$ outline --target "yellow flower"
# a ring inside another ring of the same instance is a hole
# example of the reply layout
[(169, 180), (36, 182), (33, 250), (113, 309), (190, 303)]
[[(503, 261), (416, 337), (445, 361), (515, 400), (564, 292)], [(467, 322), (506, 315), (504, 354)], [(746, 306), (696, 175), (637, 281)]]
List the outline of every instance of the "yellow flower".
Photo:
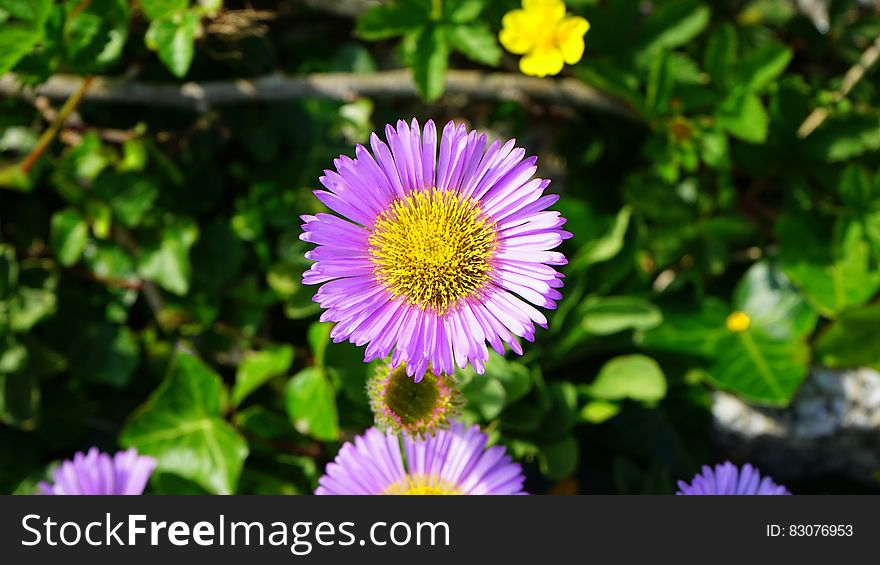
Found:
[(499, 35), (500, 42), (510, 53), (526, 55), (520, 59), (520, 69), (524, 74), (541, 77), (558, 74), (566, 63), (571, 65), (580, 61), (584, 51), (584, 36), (591, 24), (584, 18), (575, 16), (566, 16), (565, 5), (562, 0), (522, 0), (522, 9), (512, 10), (505, 15), (502, 21), (503, 28)]
[(727, 317), (725, 325), (729, 331), (739, 333), (746, 331), (749, 328), (751, 321), (750, 317), (745, 313), (741, 311), (734, 311)]

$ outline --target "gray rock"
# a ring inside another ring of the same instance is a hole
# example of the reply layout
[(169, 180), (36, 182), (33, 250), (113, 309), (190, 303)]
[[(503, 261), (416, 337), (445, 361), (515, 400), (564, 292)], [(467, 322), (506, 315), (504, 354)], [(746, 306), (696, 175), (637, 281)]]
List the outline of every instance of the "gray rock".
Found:
[(753, 463), (779, 481), (807, 479), (830, 474), (841, 475), (863, 484), (877, 487), (877, 474), (880, 470), (880, 373), (871, 369), (837, 370), (814, 368), (788, 408), (776, 409), (752, 406), (727, 393), (715, 392), (712, 406), (716, 438), (732, 458)]

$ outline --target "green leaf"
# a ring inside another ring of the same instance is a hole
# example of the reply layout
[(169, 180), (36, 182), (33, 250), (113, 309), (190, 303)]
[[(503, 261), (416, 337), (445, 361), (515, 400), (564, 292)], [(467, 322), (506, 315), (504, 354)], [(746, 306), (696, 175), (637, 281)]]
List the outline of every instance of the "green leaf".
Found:
[(7, 244), (0, 243), (0, 301), (4, 301), (11, 296), (18, 283), (18, 264), (14, 247)]
[(484, 420), (492, 420), (500, 414), (506, 403), (506, 392), (504, 387), (498, 379), (490, 378), (484, 378), (480, 375), (476, 375), (461, 388), (462, 392), (466, 400), (468, 408), (479, 413)]
[(724, 320), (729, 313), (729, 307), (718, 298), (708, 297), (699, 303), (696, 308), (664, 308), (662, 324), (648, 331), (635, 333), (635, 342), (642, 347), (653, 349), (706, 357), (711, 357), (716, 349), (716, 342), (727, 333)]
[(756, 263), (745, 273), (735, 289), (733, 299), (733, 309), (746, 313), (751, 320), (751, 325), (759, 328), (769, 337), (779, 339), (803, 337), (812, 332), (818, 320), (818, 315), (811, 307), (777, 264), (763, 260)]
[(137, 227), (146, 213), (151, 209), (159, 193), (159, 188), (153, 179), (137, 172), (119, 173), (106, 171), (96, 179), (93, 189), (96, 194), (111, 206), (114, 218), (127, 227)]
[(302, 434), (324, 441), (336, 440), (339, 436), (338, 416), (334, 390), (332, 384), (322, 370), (316, 367), (309, 367), (304, 369), (291, 378), (286, 387), (285, 401), (288, 415), (295, 429)]
[(88, 238), (88, 225), (78, 211), (72, 208), (66, 208), (57, 212), (52, 216), (51, 223), (50, 243), (53, 251), (61, 264), (65, 266), (71, 266), (79, 260), (85, 248)]
[(125, 388), (130, 382), (140, 360), (140, 352), (137, 339), (127, 326), (116, 326), (108, 324), (98, 324), (82, 328), (71, 340), (69, 362), (71, 374), (84, 381), (109, 385), (119, 389)]
[(153, 20), (163, 18), (185, 10), (189, 4), (189, 0), (140, 0), (139, 4), (148, 19)]
[(569, 435), (561, 440), (551, 443), (545, 444), (540, 446), (539, 460), (541, 472), (550, 480), (556, 480), (572, 474), (576, 470), (578, 465), (580, 452), (579, 445), (573, 436)]
[(232, 403), (235, 407), (250, 394), (269, 380), (275, 377), (283, 375), (291, 366), (294, 355), (294, 348), (288, 345), (268, 348), (257, 352), (253, 351), (246, 354), (242, 360), (236, 373), (235, 384), (232, 391)]
[(194, 41), (200, 27), (200, 17), (196, 12), (192, 11), (174, 13), (173, 15), (154, 20), (150, 25), (145, 36), (145, 41), (148, 48), (158, 53), (159, 58), (172, 74), (179, 78), (184, 77), (189, 69), (194, 55)]
[(736, 72), (734, 82), (735, 88), (741, 88), (750, 92), (759, 92), (764, 89), (785, 70), (791, 60), (793, 54), (791, 49), (779, 44), (773, 43), (761, 47), (744, 55)]
[(829, 235), (823, 234), (819, 227), (828, 223), (821, 216), (784, 214), (777, 221), (776, 230), (781, 241), (781, 257), (786, 275), (806, 293), (807, 299), (814, 308), (827, 317), (834, 317), (846, 308), (863, 304), (873, 296), (880, 287), (880, 272), (872, 267), (870, 243), (866, 240), (864, 227), (858, 222), (844, 222), (838, 241), (828, 242)]
[(57, 304), (57, 298), (53, 288), (42, 288), (19, 287), (16, 294), (8, 305), (9, 311), (9, 326), (14, 332), (23, 333), (28, 331), (44, 318), (55, 312)]
[(374, 41), (407, 34), (420, 28), (429, 22), (431, 18), (431, 6), (430, 1), (399, 1), (392, 3), (384, 3), (373, 6), (366, 11), (358, 18), (356, 26), (356, 33), (361, 38)]
[(454, 23), (466, 23), (474, 21), (480, 14), (486, 5), (486, 0), (444, 0), (442, 5), (444, 19)]
[(121, 54), (128, 36), (129, 18), (129, 3), (125, 0), (92, 0), (85, 4), (80, 0), (68, 0), (69, 14), (75, 14), (65, 20), (63, 32), (65, 51), (64, 63), (82, 74), (90, 74), (101, 70), (118, 59)]
[(845, 205), (852, 208), (858, 213), (865, 212), (873, 206), (876, 201), (880, 201), (880, 186), (875, 187), (867, 171), (862, 167), (856, 164), (849, 164), (843, 171), (838, 187), (838, 193)]
[(719, 108), (718, 123), (733, 136), (750, 143), (763, 143), (767, 138), (769, 126), (769, 118), (766, 110), (759, 97), (753, 94), (748, 94), (744, 96), (735, 95), (728, 98)]
[(333, 328), (333, 324), (328, 322), (315, 322), (308, 327), (307, 334), (307, 340), (314, 359), (314, 365), (318, 367), (324, 367), (325, 363), (325, 353), (327, 348), (330, 343), (330, 332)]
[(845, 310), (838, 318), (819, 338), (816, 343), (816, 355), (822, 365), (837, 368), (850, 368), (870, 366), (880, 369), (880, 302), (868, 306)]
[(717, 342), (715, 359), (707, 374), (708, 379), (717, 386), (734, 393), (750, 401), (773, 406), (786, 406), (790, 401), (807, 374), (810, 354), (809, 348), (802, 339), (779, 340), (771, 338), (758, 329), (749, 328), (745, 331), (736, 333), (730, 332)]
[(667, 390), (666, 377), (657, 362), (651, 358), (640, 354), (617, 356), (603, 365), (593, 383), (587, 387), (586, 391), (594, 398), (607, 401), (623, 400), (627, 398), (643, 402), (656, 402), (665, 397)]
[(52, 0), (0, 0), (0, 11), (6, 12), (13, 18), (33, 23), (38, 27), (43, 25), (52, 7)]
[(605, 233), (598, 237), (581, 243), (578, 250), (570, 262), (568, 267), (570, 271), (582, 269), (590, 265), (614, 258), (623, 248), (626, 234), (632, 214), (630, 206), (623, 206), (614, 218), (613, 222)]
[(137, 409), (122, 431), (119, 442), (125, 447), (136, 447), (141, 454), (153, 456), (158, 460), (157, 471), (179, 475), (196, 483), (212, 494), (234, 494), (248, 450), (247, 444), (234, 428), (222, 418), (224, 392), (222, 380), (215, 372), (191, 354), (180, 352), (171, 363), (165, 380), (146, 402)]
[(736, 61), (737, 45), (736, 27), (726, 22), (716, 28), (709, 38), (704, 55), (704, 67), (711, 77), (713, 82), (718, 88), (723, 89), (729, 85), (731, 71)]
[(650, 52), (661, 49), (669, 49), (683, 45), (689, 42), (703, 31), (709, 23), (712, 11), (699, 0), (683, 0), (663, 4), (647, 19), (642, 35), (642, 50)]
[(591, 400), (584, 405), (580, 412), (580, 418), (583, 420), (593, 424), (600, 424), (612, 418), (618, 414), (622, 408), (620, 404), (601, 400)]
[(12, 70), (21, 59), (30, 52), (33, 47), (43, 38), (42, 28), (35, 28), (29, 25), (23, 25), (16, 22), (5, 22), (0, 25), (0, 74)]
[(648, 111), (653, 114), (661, 114), (667, 109), (668, 103), (675, 85), (675, 81), (671, 71), (670, 54), (666, 51), (662, 51), (652, 58), (647, 87), (645, 106)]
[(460, 25), (445, 28), (446, 36), (450, 48), (460, 52), (472, 60), (490, 66), (497, 66), (500, 60), (502, 52), (495, 35), (486, 25)]
[(859, 115), (831, 116), (805, 140), (806, 150), (808, 154), (820, 159), (831, 162), (845, 161), (868, 152), (880, 150), (880, 115), (873, 114)]
[(33, 429), (36, 423), (36, 419), (39, 413), (41, 397), (38, 380), (25, 372), (14, 374), (0, 374), (0, 422), (24, 429)]
[(445, 84), (445, 76), (448, 60), (448, 48), (445, 36), (440, 27), (430, 25), (418, 34), (412, 59), (413, 78), (420, 95), (428, 102), (436, 100), (443, 92)]
[(194, 224), (184, 226), (172, 227), (164, 231), (159, 245), (147, 250), (139, 260), (138, 271), (140, 276), (154, 281), (168, 291), (181, 296), (188, 293), (191, 273), (189, 254), (191, 248), (198, 236), (198, 230)]
[(661, 324), (663, 320), (661, 311), (649, 301), (642, 298), (631, 296), (612, 296), (608, 297), (599, 297), (587, 299), (579, 309), (582, 320), (582, 327), (594, 335), (608, 335), (627, 330), (648, 330)]

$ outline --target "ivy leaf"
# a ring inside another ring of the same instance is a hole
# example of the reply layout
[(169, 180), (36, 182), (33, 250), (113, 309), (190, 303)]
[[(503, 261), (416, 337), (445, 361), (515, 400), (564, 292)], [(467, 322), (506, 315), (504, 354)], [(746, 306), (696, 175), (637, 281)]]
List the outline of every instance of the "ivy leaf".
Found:
[(6, 12), (13, 18), (32, 23), (37, 27), (42, 26), (48, 16), (52, 6), (52, 0), (0, 0), (0, 11)]
[(149, 49), (158, 53), (160, 59), (170, 72), (179, 78), (184, 77), (189, 69), (194, 55), (194, 41), (200, 27), (200, 17), (195, 11), (185, 11), (155, 20), (150, 24), (145, 36), (145, 43)]
[(85, 248), (88, 238), (88, 224), (78, 211), (72, 208), (66, 208), (55, 213), (51, 220), (50, 243), (53, 250), (60, 263), (65, 266), (71, 266), (79, 260)]
[(159, 193), (159, 188), (153, 179), (140, 173), (130, 172), (125, 173), (105, 172), (97, 178), (93, 188), (94, 193), (99, 196), (110, 205), (116, 220), (126, 227), (135, 227), (139, 225), (143, 217), (152, 207)]
[(232, 405), (237, 406), (245, 398), (270, 379), (282, 375), (289, 369), (294, 357), (294, 348), (288, 345), (269, 348), (256, 352), (250, 352), (245, 355), (236, 373), (235, 384), (232, 391)]
[(428, 102), (436, 100), (443, 92), (445, 84), (445, 77), (448, 61), (448, 47), (445, 35), (440, 27), (434, 26), (428, 26), (419, 33), (415, 42), (415, 47), (412, 57), (413, 78), (420, 95)]
[(129, 384), (140, 360), (140, 353), (137, 339), (127, 326), (116, 326), (108, 324), (96, 324), (81, 329), (72, 339), (69, 357), (70, 370), (73, 375), (84, 381), (110, 385), (118, 389), (123, 389)]
[(146, 251), (140, 259), (138, 269), (140, 276), (154, 281), (170, 292), (180, 295), (185, 295), (189, 289), (191, 270), (189, 255), (189, 251), (198, 236), (196, 225), (189, 225), (184, 227), (175, 227), (167, 229), (163, 234), (161, 242), (155, 247)]
[(460, 25), (446, 28), (446, 38), (451, 48), (463, 54), (471, 60), (490, 66), (495, 66), (499, 63), (502, 53), (495, 35), (485, 25)]
[(76, 9), (84, 3), (79, 0), (68, 0), (72, 17), (65, 19), (63, 31), (65, 52), (64, 63), (83, 74), (90, 74), (99, 70), (116, 61), (121, 54), (128, 36), (129, 19), (130, 15), (129, 4), (126, 0), (91, 0), (83, 9)]
[(137, 409), (122, 431), (119, 442), (124, 446), (137, 448), (141, 454), (153, 456), (158, 460), (157, 471), (175, 474), (195, 482), (208, 491), (217, 494), (234, 494), (248, 450), (247, 444), (234, 428), (223, 419), (224, 389), (220, 377), (206, 365), (189, 353), (179, 352), (171, 363), (165, 380), (146, 402)]
[(5, 22), (0, 25), (0, 75), (14, 68), (17, 63), (43, 38), (43, 31), (28, 25), (23, 25), (16, 22)]
[(0, 11), (7, 15), (0, 24), (0, 75), (14, 68), (20, 60), (30, 53), (32, 49), (44, 39), (45, 35), (44, 26), (53, 5), (52, 0), (0, 0)]
[(329, 441), (337, 439), (339, 435), (338, 415), (333, 386), (323, 371), (315, 366), (304, 369), (291, 378), (286, 388), (285, 401), (288, 415), (295, 429), (302, 434), (324, 441)]

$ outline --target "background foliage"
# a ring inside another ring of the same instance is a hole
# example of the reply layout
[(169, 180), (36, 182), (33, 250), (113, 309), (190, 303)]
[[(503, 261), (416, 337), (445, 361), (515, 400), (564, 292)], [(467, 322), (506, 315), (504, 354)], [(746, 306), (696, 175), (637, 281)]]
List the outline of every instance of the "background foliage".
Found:
[[(301, 98), (184, 110), (151, 103), (110, 104), (85, 98), (36, 163), (22, 167), (57, 112), (54, 103), (9, 95), (0, 104), (0, 492), (30, 492), (52, 463), (96, 443), (107, 451), (131, 445), (160, 459), (149, 493), (309, 493), (340, 444), (371, 424), (361, 349), (332, 342), (300, 274), (307, 266), (297, 216), (321, 209), (310, 192), (331, 160), (396, 118), (461, 120), (501, 138), (514, 137), (539, 159), (539, 175), (550, 179), (575, 238), (566, 243), (565, 298), (523, 357), (492, 358), (484, 376), (462, 372), (468, 420), (477, 422), (525, 464), (530, 492), (673, 492), (673, 479), (689, 478), (699, 464), (721, 458), (711, 441), (711, 390), (723, 388), (754, 404), (786, 406), (814, 363), (830, 367), (880, 366), (880, 169), (880, 99), (875, 72), (839, 96), (843, 76), (880, 33), (880, 15), (872, 3), (834, 0), (824, 36), (792, 1), (569, 1), (569, 10), (590, 19), (586, 56), (564, 73), (623, 102), (629, 118), (594, 108), (443, 94), (445, 73), (451, 68), (517, 73), (516, 57), (503, 53), (496, 39), (503, 13), (518, 6), (515, 0), (398, 0), (346, 15), (322, 2), (236, 2), (173, 0), (0, 0), (0, 71), (26, 84), (39, 85), (53, 75), (110, 75), (150, 83), (235, 80), (277, 72), (300, 76), (325, 72), (366, 73), (409, 66), (421, 97), (359, 97), (341, 101)], [(727, 331), (724, 318), (737, 309), (753, 318), (745, 333)], [(828, 117), (804, 139), (797, 130), (816, 107)]]

